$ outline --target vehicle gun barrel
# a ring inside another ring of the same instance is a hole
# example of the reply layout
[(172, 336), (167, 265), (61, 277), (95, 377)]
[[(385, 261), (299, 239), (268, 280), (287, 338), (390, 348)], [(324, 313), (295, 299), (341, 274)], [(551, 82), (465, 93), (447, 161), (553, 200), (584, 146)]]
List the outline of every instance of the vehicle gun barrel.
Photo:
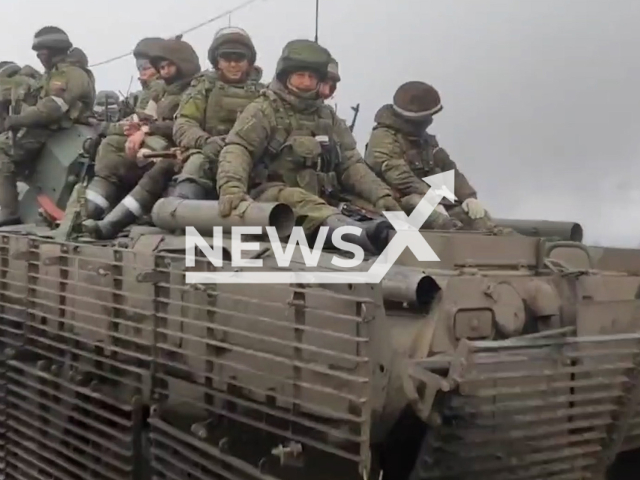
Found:
[(531, 220), (517, 219), (491, 219), (498, 227), (508, 227), (521, 234), (526, 236), (539, 237), (552, 237), (561, 240), (582, 242), (583, 236), (583, 228), (579, 223), (566, 221)]
[(159, 200), (154, 206), (151, 214), (153, 222), (158, 227), (170, 231), (182, 230), (189, 226), (194, 227), (200, 234), (211, 235), (213, 227), (219, 226), (225, 229), (235, 226), (245, 226), (274, 227), (281, 238), (290, 235), (295, 222), (295, 217), (292, 209), (288, 205), (281, 203), (251, 202), (242, 217), (233, 214), (228, 217), (220, 217), (218, 201), (208, 200), (193, 200), (174, 197), (167, 197)]
[(381, 283), (384, 299), (394, 301), (412, 304), (422, 307), (429, 305), (437, 293), (440, 289), (439, 285), (432, 277), (421, 270), (416, 268), (400, 266), (393, 266), (385, 275)]

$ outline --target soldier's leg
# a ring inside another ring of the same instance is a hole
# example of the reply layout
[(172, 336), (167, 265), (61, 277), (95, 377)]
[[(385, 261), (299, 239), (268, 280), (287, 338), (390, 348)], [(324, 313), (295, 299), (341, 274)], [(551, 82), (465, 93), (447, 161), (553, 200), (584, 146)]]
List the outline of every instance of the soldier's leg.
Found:
[(350, 243), (360, 245), (367, 253), (378, 254), (386, 245), (386, 241), (382, 241), (382, 237), (392, 228), (388, 222), (384, 222), (367, 229), (367, 226), (341, 214), (337, 209), (329, 205), (319, 197), (300, 188), (289, 187), (280, 184), (274, 185), (260, 193), (256, 198), (257, 201), (270, 202), (279, 202), (289, 205), (293, 210), (298, 223), (302, 226), (306, 234), (313, 236), (318, 233), (319, 227), (324, 226), (328, 227), (327, 238), (330, 242), (333, 232), (337, 229), (344, 226), (354, 226), (362, 229), (361, 235), (347, 234), (342, 238)]
[(139, 182), (129, 194), (119, 203), (101, 221), (91, 220), (83, 221), (83, 228), (85, 232), (99, 239), (111, 239), (116, 237), (118, 233), (144, 215), (150, 212), (154, 204), (163, 194), (166, 187), (175, 173), (175, 160), (171, 158), (161, 158), (143, 176)]
[(45, 129), (23, 129), (14, 141), (12, 132), (5, 132), (0, 135), (0, 226), (20, 223), (17, 181), (17, 175), (21, 170), (25, 170), (28, 165), (36, 159), (45, 143), (51, 136), (53, 132)]
[(126, 157), (125, 148), (127, 137), (116, 135), (112, 135), (105, 138), (100, 145), (97, 153), (95, 167), (95, 175), (87, 188), (85, 195), (85, 216), (89, 219), (101, 219), (125, 193), (136, 184), (142, 174), (142, 172), (136, 162)]
[(174, 179), (175, 184), (169, 196), (190, 199), (198, 199), (217, 198), (215, 186), (214, 172), (212, 162), (208, 157), (199, 152), (194, 152), (189, 157), (182, 167), (180, 174), (176, 175)]
[[(463, 227), (461, 222), (455, 217), (445, 215), (435, 210), (434, 210), (422, 226), (423, 229), (440, 230), (457, 230)], [(417, 194), (413, 194), (401, 198), (400, 203), (401, 208), (409, 215), (410, 215), (422, 199), (424, 196)]]

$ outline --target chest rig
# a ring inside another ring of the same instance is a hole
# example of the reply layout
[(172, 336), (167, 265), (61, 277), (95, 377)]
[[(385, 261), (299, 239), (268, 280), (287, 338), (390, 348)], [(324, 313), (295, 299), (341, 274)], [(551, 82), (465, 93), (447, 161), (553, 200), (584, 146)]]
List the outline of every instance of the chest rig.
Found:
[(207, 91), (207, 101), (205, 121), (205, 131), (213, 136), (227, 135), (235, 123), (238, 116), (250, 103), (258, 97), (261, 87), (257, 82), (250, 82), (240, 85), (230, 85), (218, 80), (208, 80)]
[(439, 146), (433, 135), (425, 134), (419, 138), (411, 138), (401, 134), (397, 133), (396, 136), (404, 152), (404, 159), (414, 174), (419, 178), (436, 174), (441, 173), (441, 169), (436, 165), (434, 154), (436, 150)]
[(291, 106), (281, 100), (273, 91), (264, 92), (272, 106), (276, 128), (269, 140), (263, 161), (263, 166), (266, 171), (268, 181), (283, 182), (289, 186), (302, 188), (309, 192), (322, 197), (332, 196), (338, 185), (335, 171), (341, 161), (339, 144), (334, 133), (334, 117), (331, 111), (323, 106), (310, 114), (295, 112)]

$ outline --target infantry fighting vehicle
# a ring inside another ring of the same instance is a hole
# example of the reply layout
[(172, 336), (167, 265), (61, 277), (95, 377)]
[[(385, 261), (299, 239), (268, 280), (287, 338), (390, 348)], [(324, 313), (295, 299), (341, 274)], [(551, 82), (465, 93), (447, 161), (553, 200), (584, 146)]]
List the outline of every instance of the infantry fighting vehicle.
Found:
[[(211, 272), (215, 269), (200, 251), (194, 266), (186, 266), (184, 225), (197, 225), (206, 241), (213, 225), (222, 225), (214, 204), (166, 200), (157, 203), (153, 217), (162, 228), (137, 225), (114, 241), (98, 242), (79, 236), (58, 235), (47, 226), (23, 225), (0, 229), (0, 326), (3, 354), (0, 371), (0, 402), (3, 418), (0, 449), (6, 479), (53, 479), (280, 480), (567, 479), (602, 478), (618, 451), (640, 447), (640, 367), (639, 302), (640, 256), (636, 250), (585, 247), (579, 224), (501, 221), (524, 235), (494, 236), (468, 232), (450, 233), (422, 232), (441, 261), (421, 262), (407, 249), (379, 284), (186, 284), (185, 272)], [(88, 160), (82, 149), (87, 130), (71, 130), (54, 138), (35, 169), (42, 176), (22, 198), (30, 220), (38, 207), (56, 216), (51, 203), (61, 210)], [(292, 212), (284, 205), (261, 205), (247, 215), (246, 223), (291, 228)], [(273, 245), (263, 242), (250, 255), (274, 266)], [(318, 261), (321, 271), (338, 271), (326, 250)], [(295, 251), (289, 269), (305, 271), (302, 255)], [(223, 244), (226, 259), (233, 245), (228, 237)]]

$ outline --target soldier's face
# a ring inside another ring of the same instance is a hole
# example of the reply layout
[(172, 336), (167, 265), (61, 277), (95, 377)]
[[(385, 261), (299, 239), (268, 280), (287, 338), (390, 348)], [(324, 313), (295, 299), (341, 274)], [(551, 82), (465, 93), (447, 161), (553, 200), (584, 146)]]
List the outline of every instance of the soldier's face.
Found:
[(50, 69), (52, 66), (52, 58), (53, 56), (51, 51), (50, 50), (46, 50), (42, 49), (44, 50), (38, 50), (36, 53), (37, 58), (38, 58), (45, 69)]
[(331, 99), (335, 93), (337, 86), (335, 82), (331, 80), (327, 80), (327, 81), (320, 83), (319, 92), (320, 96), (325, 100)]
[(319, 88), (319, 81), (318, 77), (315, 73), (308, 71), (299, 71), (291, 74), (288, 79), (288, 86), (294, 90), (299, 91), (304, 93), (313, 91)]
[(242, 80), (246, 75), (250, 67), (247, 57), (241, 53), (222, 53), (218, 58), (218, 69), (227, 80), (234, 81)]
[(152, 65), (148, 63), (144, 65), (139, 69), (139, 80), (142, 84), (150, 81), (157, 75), (157, 71), (151, 66)]
[(177, 76), (178, 70), (177, 66), (173, 63), (167, 60), (161, 62), (158, 68), (160, 76), (163, 80), (168, 80)]

